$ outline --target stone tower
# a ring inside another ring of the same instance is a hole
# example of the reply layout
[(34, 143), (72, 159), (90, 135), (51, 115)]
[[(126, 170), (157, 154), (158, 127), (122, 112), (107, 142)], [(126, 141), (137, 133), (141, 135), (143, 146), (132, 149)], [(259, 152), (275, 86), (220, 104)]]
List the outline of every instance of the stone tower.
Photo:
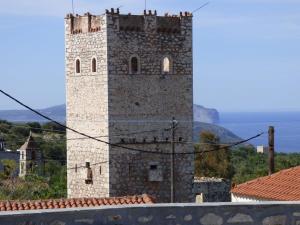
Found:
[[(89, 139), (70, 131), (67, 132), (68, 197), (88, 197), (121, 196), (147, 193), (156, 197), (158, 202), (170, 202), (171, 155), (156, 153), (170, 153), (172, 148), (170, 142), (172, 138), (171, 126), (172, 116), (178, 121), (175, 133), (175, 152), (193, 152), (192, 136), (193, 120), (193, 78), (192, 43), (192, 15), (186, 12), (171, 16), (157, 16), (157, 12), (144, 12), (144, 15), (121, 15), (118, 10), (111, 10), (100, 16), (95, 16), (88, 13), (82, 16), (67, 15), (65, 21), (66, 79), (67, 125), (81, 132), (111, 143), (118, 146), (109, 145)], [(192, 191), (194, 174), (194, 156), (190, 154), (179, 154), (175, 156), (174, 177), (174, 193), (176, 202), (189, 202), (194, 200)], [(118, 147), (120, 145), (137, 150), (128, 150)], [(137, 151), (143, 150), (148, 152)]]
[(19, 175), (20, 177), (24, 177), (34, 171), (37, 172), (38, 168), (41, 168), (42, 164), (42, 155), (36, 144), (32, 135), (32, 134), (31, 130), (30, 133), (25, 143), (19, 148), (20, 154), (19, 164), (20, 162)]

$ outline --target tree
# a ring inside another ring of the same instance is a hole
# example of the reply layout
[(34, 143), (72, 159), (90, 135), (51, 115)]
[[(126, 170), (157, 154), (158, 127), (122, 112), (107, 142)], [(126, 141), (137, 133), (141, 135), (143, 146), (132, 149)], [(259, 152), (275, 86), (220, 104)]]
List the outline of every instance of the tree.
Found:
[(230, 161), (230, 153), (228, 149), (220, 145), (220, 140), (217, 136), (212, 133), (207, 131), (200, 132), (200, 143), (195, 145), (195, 151), (204, 153), (197, 153), (195, 159), (195, 172), (196, 176), (203, 177), (220, 177), (228, 179), (232, 178), (234, 174), (234, 169)]
[(1, 163), (3, 166), (3, 171), (0, 176), (4, 179), (7, 179), (12, 178), (15, 173), (17, 168), (17, 164), (15, 160), (3, 159), (2, 158)]
[(35, 133), (42, 133), (41, 127), (40, 123), (36, 122), (30, 122), (26, 124), (30, 127), (30, 129), (31, 131)]
[(44, 124), (43, 123), (42, 128), (45, 129), (53, 131), (58, 131), (65, 132), (66, 130), (64, 127), (60, 126), (57, 124), (53, 122), (49, 122)]

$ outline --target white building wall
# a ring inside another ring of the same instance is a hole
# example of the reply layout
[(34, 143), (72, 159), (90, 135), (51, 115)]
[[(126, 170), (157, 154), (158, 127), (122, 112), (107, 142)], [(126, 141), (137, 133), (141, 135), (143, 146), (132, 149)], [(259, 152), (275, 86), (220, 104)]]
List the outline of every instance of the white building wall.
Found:
[(236, 195), (238, 194), (231, 193), (231, 202), (258, 202), (267, 201), (271, 201), (273, 200), (269, 200), (260, 198), (256, 198), (252, 196), (240, 195)]

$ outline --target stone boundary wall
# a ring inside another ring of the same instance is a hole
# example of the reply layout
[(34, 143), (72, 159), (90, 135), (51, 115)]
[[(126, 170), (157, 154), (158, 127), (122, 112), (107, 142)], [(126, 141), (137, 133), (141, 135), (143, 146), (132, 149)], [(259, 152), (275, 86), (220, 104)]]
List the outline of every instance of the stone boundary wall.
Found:
[(93, 225), (105, 224), (110, 225), (134, 225), (138, 224), (145, 225), (167, 225), (171, 224), (178, 225), (191, 225), (195, 224), (206, 225), (241, 224), (245, 225), (249, 224), (262, 225), (300, 225), (300, 202), (266, 202), (264, 203), (248, 203), (243, 204), (225, 203), (191, 204), (161, 204), (137, 206), (117, 206), (93, 208), (82, 208), (72, 209), (50, 210), (20, 211), (10, 212), (0, 212), (0, 224), (5, 225), (86, 225), (84, 224)]
[(194, 192), (196, 196), (196, 203), (209, 202), (231, 202), (231, 192), (230, 194), (231, 188), (231, 182), (230, 180), (214, 178), (205, 178), (201, 179), (195, 179), (194, 182)]

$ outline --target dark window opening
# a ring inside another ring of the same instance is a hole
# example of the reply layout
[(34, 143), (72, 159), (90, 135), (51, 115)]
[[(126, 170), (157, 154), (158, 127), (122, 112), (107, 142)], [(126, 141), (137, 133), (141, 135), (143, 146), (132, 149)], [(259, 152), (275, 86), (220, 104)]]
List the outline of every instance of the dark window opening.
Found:
[(77, 167), (77, 163), (75, 166), (75, 172), (77, 173), (78, 168)]
[(179, 142), (182, 142), (183, 140), (183, 138), (181, 137), (179, 137)]
[(100, 165), (99, 172), (100, 176), (102, 173), (102, 167)]
[(150, 170), (157, 170), (157, 165), (150, 165)]
[(97, 63), (95, 58), (93, 58), (92, 61), (92, 71), (94, 74), (97, 70), (96, 65), (97, 67)]
[(136, 57), (132, 57), (131, 60), (131, 73), (137, 73), (138, 71), (138, 58)]
[(36, 155), (35, 151), (32, 151), (31, 156), (31, 160), (36, 160)]
[(78, 58), (76, 61), (76, 73), (80, 73), (81, 71), (80, 65), (80, 61)]
[(85, 181), (86, 184), (92, 184), (93, 182), (93, 176), (92, 169), (90, 167), (90, 162), (86, 162), (87, 173), (87, 177)]

